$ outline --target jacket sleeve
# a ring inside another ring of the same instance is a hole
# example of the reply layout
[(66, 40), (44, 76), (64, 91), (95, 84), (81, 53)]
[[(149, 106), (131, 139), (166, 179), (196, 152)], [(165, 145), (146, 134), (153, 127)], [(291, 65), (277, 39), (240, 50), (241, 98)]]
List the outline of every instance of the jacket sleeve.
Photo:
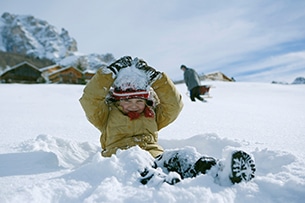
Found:
[(168, 77), (165, 73), (162, 73), (162, 77), (154, 82), (152, 85), (152, 87), (158, 96), (160, 103), (157, 105), (156, 110), (156, 117), (157, 121), (158, 129), (159, 130), (168, 125), (176, 119), (181, 111), (183, 107), (182, 97), (171, 80)]
[(80, 102), (83, 109), (84, 110), (88, 120), (97, 128), (102, 132), (102, 131), (106, 124), (106, 120), (108, 119), (109, 110), (105, 100), (110, 88), (113, 83), (114, 79), (112, 78), (112, 74), (106, 74), (102, 72), (102, 69), (99, 69), (89, 82), (84, 89), (82, 97), (80, 98)]
[(190, 81), (191, 81), (190, 78), (190, 71), (188, 68), (184, 73), (184, 81), (189, 91), (190, 89), (191, 91), (190, 86), (191, 88)]

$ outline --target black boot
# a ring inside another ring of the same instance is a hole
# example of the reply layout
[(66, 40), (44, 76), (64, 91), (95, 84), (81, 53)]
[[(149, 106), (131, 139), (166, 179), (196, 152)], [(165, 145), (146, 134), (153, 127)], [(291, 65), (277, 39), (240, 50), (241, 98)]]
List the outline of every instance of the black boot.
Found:
[(237, 151), (232, 154), (231, 165), (231, 175), (230, 179), (232, 183), (239, 183), (242, 181), (248, 182), (249, 181), (255, 177), (255, 172), (256, 170), (254, 160), (250, 155), (243, 151)]
[(153, 176), (155, 174), (151, 173), (147, 168), (142, 172), (139, 174), (141, 175), (140, 182), (144, 185), (146, 185)]
[(212, 157), (202, 157), (194, 164), (194, 168), (196, 175), (202, 174), (206, 174), (207, 171), (211, 169), (212, 166), (216, 165), (216, 159), (215, 159)]
[(147, 168), (142, 172), (139, 174), (141, 175), (140, 182), (144, 185), (145, 185), (149, 182), (153, 182), (155, 184), (161, 183), (163, 182), (173, 185), (180, 182), (181, 180), (181, 178), (179, 174), (174, 172), (172, 172), (168, 174), (163, 173), (162, 171), (155, 168)]

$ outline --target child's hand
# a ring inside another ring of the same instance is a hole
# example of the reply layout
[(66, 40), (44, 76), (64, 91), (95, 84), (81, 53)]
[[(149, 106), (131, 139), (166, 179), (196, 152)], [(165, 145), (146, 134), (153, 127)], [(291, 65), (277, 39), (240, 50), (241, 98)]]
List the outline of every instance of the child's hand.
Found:
[(134, 60), (135, 66), (136, 68), (144, 70), (142, 69), (146, 67), (147, 66), (148, 66), (146, 62), (145, 61), (141, 59), (135, 58)]
[(147, 64), (144, 60), (136, 58), (134, 59), (135, 67), (137, 68), (144, 71), (145, 72), (149, 79), (149, 84), (152, 84), (155, 80), (158, 75), (160, 75), (160, 72), (155, 70), (155, 69), (147, 65)]
[(153, 68), (149, 66), (145, 65), (137, 67), (138, 68), (141, 70), (143, 70), (145, 72), (149, 79), (149, 84), (151, 84), (161, 76), (161, 73)]
[(132, 65), (132, 58), (129, 56), (124, 56), (108, 66), (107, 68), (111, 70), (114, 75), (118, 75), (117, 74), (122, 68), (124, 68), (128, 67)]

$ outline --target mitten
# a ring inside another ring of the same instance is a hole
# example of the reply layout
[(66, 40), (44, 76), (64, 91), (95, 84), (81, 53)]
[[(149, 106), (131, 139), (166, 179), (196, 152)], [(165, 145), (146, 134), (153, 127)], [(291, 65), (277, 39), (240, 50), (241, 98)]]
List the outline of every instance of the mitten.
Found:
[(124, 56), (108, 66), (107, 68), (111, 70), (112, 73), (116, 76), (119, 71), (123, 68), (130, 66), (131, 66), (132, 58), (129, 56)]
[(151, 84), (161, 77), (162, 74), (160, 74), (162, 73), (149, 66), (146, 66), (141, 69), (144, 70), (147, 75), (149, 79), (149, 84)]
[(137, 60), (135, 66), (137, 68), (144, 71), (148, 77), (149, 83), (150, 84), (151, 84), (161, 76), (161, 72), (160, 72), (149, 66), (147, 64), (144, 60), (138, 59), (137, 58), (134, 60)]

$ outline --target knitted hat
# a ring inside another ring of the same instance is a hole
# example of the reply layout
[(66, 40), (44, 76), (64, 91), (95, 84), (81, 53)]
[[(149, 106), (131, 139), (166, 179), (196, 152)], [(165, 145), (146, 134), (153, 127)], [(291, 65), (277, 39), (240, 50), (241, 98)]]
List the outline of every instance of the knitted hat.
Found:
[(124, 90), (119, 87), (115, 87), (117, 88), (114, 88), (112, 95), (115, 100), (128, 99), (137, 98), (148, 99), (149, 95), (149, 92), (146, 90), (141, 89), (137, 89), (133, 87), (130, 87)]
[(133, 63), (132, 66), (122, 69), (118, 74), (116, 79), (113, 84), (114, 88), (113, 92), (112, 93), (112, 97), (116, 100), (126, 99), (137, 98), (148, 99), (149, 97), (149, 89), (148, 80), (147, 76), (144, 71), (137, 69)]

